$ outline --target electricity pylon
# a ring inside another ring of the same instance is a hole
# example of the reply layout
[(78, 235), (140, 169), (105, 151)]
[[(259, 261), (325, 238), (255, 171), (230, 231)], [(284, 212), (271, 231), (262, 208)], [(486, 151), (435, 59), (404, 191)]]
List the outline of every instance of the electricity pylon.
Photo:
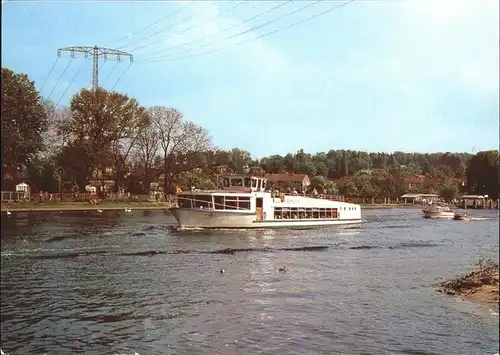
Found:
[(131, 63), (133, 60), (133, 55), (129, 53), (115, 49), (106, 48), (95, 46), (94, 47), (88, 46), (72, 46), (58, 49), (58, 57), (60, 57), (62, 51), (70, 52), (73, 59), (76, 53), (84, 53), (85, 58), (88, 58), (90, 54), (93, 58), (93, 70), (92, 89), (94, 90), (98, 88), (99, 57), (103, 56), (106, 61), (109, 56), (116, 56), (116, 61), (121, 61), (121, 57), (129, 57)]

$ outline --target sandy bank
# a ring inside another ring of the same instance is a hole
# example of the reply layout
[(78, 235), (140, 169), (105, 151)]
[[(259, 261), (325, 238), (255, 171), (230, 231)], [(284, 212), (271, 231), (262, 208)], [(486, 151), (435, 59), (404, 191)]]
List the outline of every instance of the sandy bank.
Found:
[(489, 264), (487, 265), (480, 265), (479, 269), (457, 279), (441, 282), (438, 291), (443, 292), (449, 295), (455, 295), (480, 305), (488, 307), (498, 313), (499, 307), (499, 265), (495, 264)]

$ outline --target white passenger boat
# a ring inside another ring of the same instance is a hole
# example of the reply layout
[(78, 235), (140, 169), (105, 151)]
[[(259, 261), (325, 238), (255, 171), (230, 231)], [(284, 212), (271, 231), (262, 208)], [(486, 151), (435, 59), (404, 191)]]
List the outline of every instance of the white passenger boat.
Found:
[(357, 224), (361, 222), (361, 209), (359, 205), (331, 199), (321, 198), (320, 195), (312, 196), (295, 195), (266, 191), (266, 179), (262, 177), (239, 175), (228, 175), (221, 177), (222, 186), (216, 190), (207, 190), (183, 192), (177, 195), (177, 202), (178, 206), (170, 209), (181, 229), (198, 228), (234, 228), (238, 229), (291, 227), (296, 228), (329, 225)]
[(455, 212), (449, 207), (445, 205), (435, 205), (433, 204), (423, 209), (424, 217), (424, 218), (437, 219), (453, 219), (455, 215)]

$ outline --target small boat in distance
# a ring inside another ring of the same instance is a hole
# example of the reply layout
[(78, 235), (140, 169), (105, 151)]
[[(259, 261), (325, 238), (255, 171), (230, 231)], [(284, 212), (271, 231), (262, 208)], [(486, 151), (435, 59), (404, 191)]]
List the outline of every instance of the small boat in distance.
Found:
[(423, 209), (424, 217), (424, 218), (437, 219), (453, 219), (455, 215), (455, 212), (448, 206), (444, 204), (433, 204), (428, 206)]
[(467, 216), (468, 215), (464, 213), (455, 213), (453, 219), (456, 220), (468, 220), (471, 218)]
[(238, 229), (291, 227), (295, 228), (331, 225), (355, 224), (361, 222), (361, 209), (359, 205), (341, 201), (339, 197), (328, 199), (318, 195), (312, 195), (288, 194), (266, 191), (267, 178), (258, 176), (236, 175), (224, 175), (219, 178), (222, 183), (219, 189), (181, 192), (177, 195), (177, 207), (169, 209), (177, 221), (180, 229), (201, 228), (211, 228), (216, 229), (233, 228)]

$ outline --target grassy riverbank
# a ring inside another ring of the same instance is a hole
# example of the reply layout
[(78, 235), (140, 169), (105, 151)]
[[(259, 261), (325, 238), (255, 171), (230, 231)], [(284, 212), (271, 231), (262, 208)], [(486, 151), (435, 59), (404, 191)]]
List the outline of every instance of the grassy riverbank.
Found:
[(124, 210), (125, 208), (134, 210), (162, 210), (170, 208), (172, 204), (165, 202), (136, 202), (114, 201), (103, 201), (96, 205), (85, 202), (24, 202), (8, 203), (2, 202), (1, 207), (1, 211), (31, 212), (56, 211), (72, 211), (107, 210)]
[(499, 311), (499, 265), (489, 261), (487, 262), (479, 261), (477, 270), (456, 279), (442, 282), (438, 291), (443, 292), (449, 295), (454, 295), (489, 308), (497, 312)]

